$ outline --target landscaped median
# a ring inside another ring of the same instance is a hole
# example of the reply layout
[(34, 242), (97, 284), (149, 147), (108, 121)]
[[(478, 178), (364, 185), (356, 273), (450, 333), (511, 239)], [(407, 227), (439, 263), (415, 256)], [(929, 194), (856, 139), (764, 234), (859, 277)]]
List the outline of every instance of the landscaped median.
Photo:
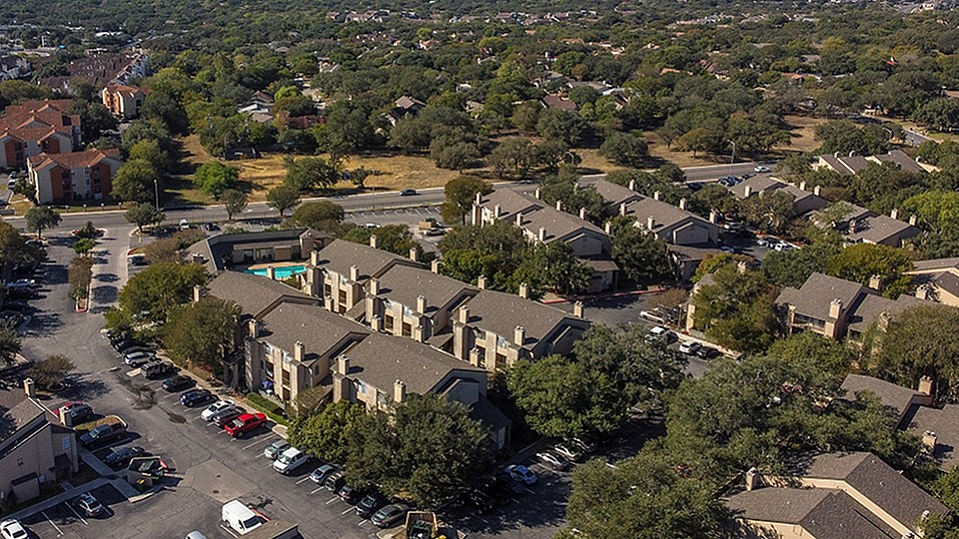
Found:
[(253, 392), (245, 394), (244, 398), (250, 406), (266, 414), (272, 420), (278, 424), (286, 426), (290, 425), (290, 421), (281, 415), (285, 412), (283, 407), (265, 397)]

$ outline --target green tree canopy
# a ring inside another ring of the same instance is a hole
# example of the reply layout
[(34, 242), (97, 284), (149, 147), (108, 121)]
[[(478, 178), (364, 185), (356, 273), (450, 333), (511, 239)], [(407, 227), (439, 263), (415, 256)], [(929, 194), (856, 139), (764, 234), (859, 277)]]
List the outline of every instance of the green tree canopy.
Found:
[(119, 168), (113, 181), (112, 195), (122, 200), (137, 202), (149, 202), (155, 198), (156, 182), (160, 182), (162, 175), (146, 160), (139, 159), (127, 161)]
[(722, 346), (745, 352), (755, 352), (767, 349), (778, 332), (779, 324), (772, 303), (774, 290), (760, 271), (742, 267), (737, 264), (726, 264), (711, 274), (713, 282), (699, 287), (693, 298), (695, 325)]
[(335, 164), (320, 157), (304, 157), (299, 159), (287, 158), (286, 162), (287, 172), (284, 181), (286, 185), (300, 192), (331, 188), (339, 179), (340, 175)]
[(645, 283), (658, 282), (673, 276), (674, 270), (664, 241), (654, 234), (646, 233), (642, 230), (634, 226), (635, 220), (624, 216), (613, 219), (611, 230), (612, 257), (629, 278), (636, 283)]
[(878, 275), (881, 279), (882, 296), (893, 298), (908, 292), (911, 286), (911, 277), (905, 273), (912, 270), (912, 260), (908, 253), (904, 250), (882, 245), (866, 243), (861, 243), (845, 248), (828, 260), (827, 265), (827, 270), (830, 275), (869, 286), (871, 276)]
[(188, 362), (205, 367), (214, 372), (221, 372), (223, 362), (234, 349), (235, 337), (240, 317), (240, 309), (236, 304), (213, 297), (206, 297), (197, 302), (193, 302), (173, 307), (169, 314), (169, 320), (163, 329), (162, 342), (170, 357), (180, 366)]
[(206, 271), (202, 266), (195, 264), (180, 264), (168, 262), (155, 264), (132, 276), (120, 292), (118, 302), (120, 310), (126, 320), (150, 320), (161, 324), (167, 321), (170, 311), (176, 306), (191, 300), (194, 286), (205, 284), (208, 278)]
[(606, 138), (600, 148), (600, 153), (615, 164), (628, 167), (640, 168), (644, 165), (648, 155), (648, 146), (642, 136), (630, 133), (617, 133), (612, 134)]
[(328, 404), (320, 411), (306, 418), (295, 421), (290, 428), (289, 439), (293, 445), (318, 458), (331, 462), (346, 462), (349, 456), (348, 431), (357, 420), (365, 415), (366, 411), (364, 407), (344, 400), (334, 403)]
[(287, 185), (278, 185), (268, 191), (266, 196), (268, 205), (272, 208), (277, 210), (282, 218), (286, 211), (295, 208), (300, 202), (299, 192), (295, 189)]
[(53, 228), (58, 226), (61, 220), (60, 214), (47, 206), (34, 206), (29, 209), (25, 216), (27, 229), (37, 233), (37, 238), (42, 239), (42, 232), (47, 229)]
[(143, 226), (155, 225), (161, 223), (165, 218), (165, 214), (150, 203), (139, 203), (132, 206), (125, 212), (124, 217), (128, 222), (136, 225), (139, 232), (142, 232)]
[(221, 197), (230, 220), (234, 219), (234, 216), (242, 212), (248, 206), (248, 199), (246, 194), (241, 191), (234, 189), (228, 189), (222, 192)]
[(212, 196), (218, 200), (225, 191), (234, 187), (238, 179), (239, 174), (239, 170), (235, 167), (227, 165), (218, 160), (215, 160), (202, 164), (196, 171), (193, 180), (194, 184), (202, 190), (203, 192)]
[(308, 227), (318, 230), (335, 230), (345, 217), (345, 213), (342, 207), (332, 202), (324, 201), (307, 202), (302, 204), (294, 210), (290, 218), (290, 222), (297, 226)]
[(477, 193), (485, 195), (493, 191), (490, 184), (480, 178), (471, 176), (460, 176), (447, 182), (443, 189), (446, 199), (441, 208), (441, 215), (444, 221), (449, 224), (462, 224), (471, 209)]

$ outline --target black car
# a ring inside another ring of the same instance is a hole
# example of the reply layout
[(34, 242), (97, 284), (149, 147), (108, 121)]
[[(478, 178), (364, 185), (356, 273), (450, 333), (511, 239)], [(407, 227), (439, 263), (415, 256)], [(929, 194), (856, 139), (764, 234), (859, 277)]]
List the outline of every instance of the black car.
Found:
[(110, 343), (116, 350), (121, 353), (128, 349), (139, 346), (145, 346), (144, 343), (131, 338), (125, 338), (119, 341)]
[(484, 487), (484, 492), (498, 505), (502, 506), (511, 502), (515, 496), (525, 493), (525, 489), (520, 484), (520, 491), (518, 494), (504, 479), (495, 479)]
[(365, 496), (355, 507), (355, 511), (358, 516), (364, 519), (368, 519), (377, 511), (388, 503), (388, 501), (379, 491), (373, 491)]
[(234, 409), (222, 412), (216, 415), (213, 421), (217, 426), (219, 428), (223, 428), (232, 421), (239, 417), (240, 415), (244, 415), (246, 411), (240, 408), (234, 408)]
[(699, 357), (703, 359), (712, 359), (719, 356), (719, 351), (712, 347), (702, 346), (694, 353)]
[(407, 188), (409, 189), (404, 189), (400, 192), (400, 196), (413, 196), (417, 195), (417, 192), (413, 189), (411, 189)]
[(329, 490), (333, 492), (337, 492), (344, 486), (346, 482), (345, 477), (345, 472), (339, 471), (328, 476), (324, 482), (324, 486)]
[(145, 455), (145, 451), (142, 447), (136, 446), (129, 447), (125, 447), (114, 450), (104, 458), (104, 463), (113, 468), (119, 468), (127, 465), (132, 458), (143, 456)]
[(162, 386), (165, 391), (172, 392), (180, 391), (191, 387), (195, 383), (193, 379), (182, 375), (177, 375), (177, 376), (169, 378), (163, 382)]
[(365, 490), (353, 487), (347, 484), (341, 487), (338, 492), (339, 497), (348, 503), (348, 504), (353, 505), (357, 503), (367, 495)]
[(217, 399), (208, 389), (192, 389), (181, 394), (179, 399), (181, 404), (187, 407), (197, 407)]
[(496, 504), (492, 497), (480, 491), (470, 491), (465, 497), (465, 502), (480, 514), (485, 514), (495, 509)]
[(74, 425), (82, 423), (92, 418), (93, 416), (93, 409), (87, 404), (80, 402), (71, 402), (64, 405), (63, 407)]

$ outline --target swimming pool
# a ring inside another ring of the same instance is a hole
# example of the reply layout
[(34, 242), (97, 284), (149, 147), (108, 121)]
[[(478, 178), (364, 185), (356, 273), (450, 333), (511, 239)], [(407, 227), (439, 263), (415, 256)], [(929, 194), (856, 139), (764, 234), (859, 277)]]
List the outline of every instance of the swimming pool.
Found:
[[(293, 275), (304, 273), (306, 270), (305, 266), (299, 265), (292, 266), (283, 266), (274, 268), (274, 274), (276, 279), (280, 280), (285, 279)], [(249, 269), (244, 271), (247, 273), (267, 277), (267, 268), (259, 268), (257, 269)]]

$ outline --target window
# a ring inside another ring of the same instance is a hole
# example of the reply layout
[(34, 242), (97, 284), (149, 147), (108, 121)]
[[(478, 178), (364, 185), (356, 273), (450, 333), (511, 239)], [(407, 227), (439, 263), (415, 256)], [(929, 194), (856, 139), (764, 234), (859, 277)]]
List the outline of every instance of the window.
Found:
[(290, 371), (286, 370), (282, 370), (282, 384), (285, 386), (289, 386), (290, 382)]
[(509, 346), (509, 342), (506, 338), (501, 336), (497, 336), (497, 346), (500, 348), (508, 348)]
[(62, 450), (65, 451), (69, 451), (71, 448), (71, 441), (70, 436), (64, 436), (62, 439)]
[(282, 362), (284, 365), (288, 365), (292, 363), (293, 362), (293, 358), (288, 352), (284, 351), (282, 353)]
[(808, 325), (816, 328), (823, 329), (825, 325), (825, 321), (820, 319), (813, 318), (796, 313), (794, 316), (794, 325)]
[(355, 382), (356, 392), (365, 394), (367, 391), (365, 383), (358, 379)]

